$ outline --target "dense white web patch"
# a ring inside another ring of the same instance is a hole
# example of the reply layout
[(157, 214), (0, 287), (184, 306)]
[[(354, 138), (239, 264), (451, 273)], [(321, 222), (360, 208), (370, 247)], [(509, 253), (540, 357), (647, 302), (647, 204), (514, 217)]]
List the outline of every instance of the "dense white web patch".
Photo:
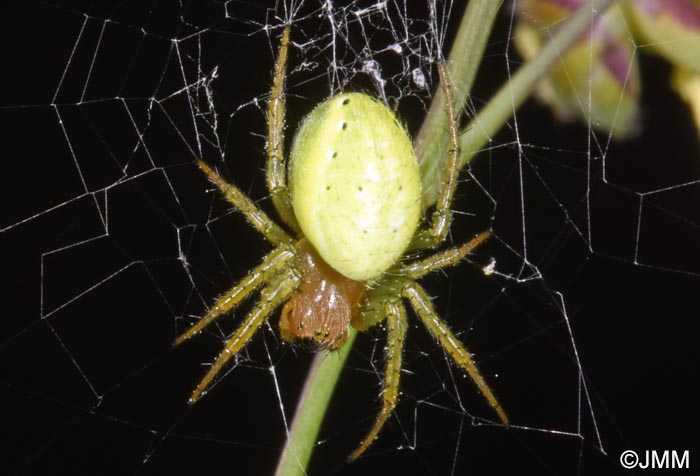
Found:
[[(270, 211), (264, 188), (264, 113), (279, 34), (285, 21), (294, 23), (288, 82), (288, 136), (315, 103), (341, 90), (370, 90), (398, 112), (415, 135), (437, 81), (437, 67), (463, 12), (451, 2), (365, 1), (276, 2), (263, 6), (236, 1), (87, 3), (67, 9), (57, 3), (13, 4), (5, 18), (4, 45), (18, 45), (8, 58), (0, 105), (5, 141), (18, 151), (5, 157), (0, 237), (7, 278), (4, 301), (11, 305), (0, 327), (0, 351), (9, 437), (17, 444), (9, 471), (155, 473), (168, 468), (231, 468), (236, 472), (270, 472), (287, 432), (311, 352), (282, 345), (277, 336), (276, 319), (240, 354), (201, 404), (186, 408), (187, 396), (247, 308), (243, 308), (182, 348), (171, 349), (172, 340), (264, 255), (268, 247), (197, 171), (193, 161), (204, 159)], [(543, 107), (529, 102), (463, 174), (450, 242), (459, 244), (488, 227), (495, 237), (466, 264), (427, 280), (439, 311), (469, 347), (514, 423), (510, 430), (497, 425), (473, 389), (414, 320), (409, 330), (401, 404), (364, 464), (416, 465), (435, 474), (460, 474), (463, 468), (490, 467), (524, 451), (538, 466), (565, 472), (596, 463), (615, 468), (617, 450), (635, 442), (628, 420), (640, 421), (645, 415), (619, 415), (618, 396), (648, 388), (619, 373), (652, 361), (650, 336), (685, 338), (678, 303), (660, 303), (698, 285), (700, 216), (688, 203), (696, 203), (700, 189), (697, 166), (698, 144), (680, 106), (663, 122), (650, 115), (663, 112), (657, 97), (648, 96), (642, 136), (623, 143), (592, 128), (553, 124)], [(374, 419), (383, 371), (383, 333), (378, 329), (359, 339), (317, 451), (322, 474), (353, 470), (342, 461)], [(497, 86), (516, 72), (520, 60), (511, 47), (512, 10), (504, 7), (467, 112), (476, 114)], [(653, 370), (659, 395), (690, 394), (683, 384), (660, 383), (678, 374), (661, 364)], [(680, 124), (660, 138), (654, 128), (672, 119)], [(648, 315), (630, 309), (637, 300), (650, 308)], [(692, 365), (697, 355), (680, 351)], [(659, 305), (668, 315), (650, 315)]]

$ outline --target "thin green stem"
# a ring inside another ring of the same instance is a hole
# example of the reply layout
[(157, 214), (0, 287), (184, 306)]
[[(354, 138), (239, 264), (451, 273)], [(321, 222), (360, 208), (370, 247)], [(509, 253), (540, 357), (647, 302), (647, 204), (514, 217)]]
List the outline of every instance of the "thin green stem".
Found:
[[(470, 1), (463, 16), (447, 62), (447, 68), (452, 88), (453, 104), (456, 117), (461, 117), (465, 107), (501, 2), (493, 0), (475, 0)], [(437, 91), (421, 128), (415, 139), (415, 150), (420, 164), (423, 195), (423, 208), (426, 209), (435, 202), (439, 194), (442, 181), (442, 172), (448, 156), (449, 132), (448, 116), (445, 112), (446, 108), (444, 91), (441, 87)]]
[(595, 18), (609, 7), (613, 0), (592, 0), (555, 33), (552, 38), (542, 49), (536, 57), (521, 67), (487, 104), (472, 121), (460, 138), (460, 144), (462, 151), (461, 167), (466, 165), (491, 139), (511, 117), (522, 103), (527, 99), (540, 79), (547, 74), (563, 55), (590, 27)]
[(357, 334), (356, 330), (350, 328), (346, 343), (338, 350), (331, 352), (318, 352), (314, 359), (305, 383), (293, 420), (286, 443), (275, 473), (276, 476), (301, 476), (307, 474), (306, 469), (317, 440), (321, 424), (340, 375)]

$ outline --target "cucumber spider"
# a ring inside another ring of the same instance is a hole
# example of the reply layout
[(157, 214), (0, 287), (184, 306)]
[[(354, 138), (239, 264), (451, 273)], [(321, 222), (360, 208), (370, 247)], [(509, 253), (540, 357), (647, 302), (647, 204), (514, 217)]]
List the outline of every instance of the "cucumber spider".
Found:
[(416, 280), (433, 271), (456, 264), (490, 236), (485, 231), (464, 245), (431, 254), (414, 261), (407, 261), (405, 255), (433, 250), (444, 242), (451, 220), (450, 207), (457, 182), (460, 155), (457, 128), (446, 70), (441, 64), (439, 70), (448, 105), (450, 147), (440, 194), (427, 229), (418, 229), (421, 218), (421, 189), (419, 168), (409, 136), (392, 112), (383, 104), (363, 93), (341, 93), (321, 103), (305, 118), (294, 139), (288, 169), (284, 157), (285, 77), (290, 28), (288, 24), (282, 33), (267, 113), (267, 187), (283, 226), (278, 225), (237, 187), (228, 183), (201, 160), (197, 164), (224, 195), (275, 248), (235, 286), (220, 297), (207, 314), (176, 340), (177, 345), (193, 336), (223, 314), (232, 310), (250, 293), (260, 288), (260, 299), (226, 343), (225, 347), (193, 392), (188, 402), (197, 402), (230, 358), (237, 354), (276, 308), (283, 306), (279, 325), (282, 338), (290, 342), (298, 339), (311, 340), (319, 349), (331, 351), (344, 344), (349, 326), (361, 331), (387, 320), (386, 368), (382, 406), (376, 421), (350, 459), (358, 458), (372, 443), (397, 404), (403, 347), (407, 323), (404, 301), (408, 302), (417, 316), (457, 365), (464, 369), (504, 424), (509, 423), (506, 415), (466, 349), (435, 311), (429, 296)]

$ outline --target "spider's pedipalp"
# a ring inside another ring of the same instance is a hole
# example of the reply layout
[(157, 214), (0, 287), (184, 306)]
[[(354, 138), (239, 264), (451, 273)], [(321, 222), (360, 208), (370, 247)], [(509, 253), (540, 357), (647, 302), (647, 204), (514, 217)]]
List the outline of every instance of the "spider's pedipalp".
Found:
[(291, 245), (284, 245), (274, 249), (263, 259), (262, 263), (252, 270), (234, 287), (222, 295), (204, 316), (185, 332), (175, 340), (174, 345), (178, 345), (187, 340), (201, 331), (220, 316), (225, 313), (231, 310), (253, 291), (270, 278), (270, 275), (287, 266), (295, 257), (295, 253)]
[(406, 313), (404, 306), (400, 301), (388, 301), (386, 305), (387, 331), (386, 362), (385, 380), (382, 398), (383, 402), (380, 412), (373, 426), (359, 446), (349, 457), (349, 461), (355, 460), (373, 443), (388, 418), (395, 408), (398, 398), (403, 349), (407, 324)]
[(204, 162), (200, 160), (197, 163), (198, 167), (205, 173), (211, 182), (215, 184), (224, 195), (227, 201), (234, 205), (246, 218), (253, 227), (257, 230), (269, 241), (274, 245), (277, 246), (291, 241), (291, 237), (249, 198), (237, 187), (227, 182), (222, 178)]
[(276, 276), (260, 291), (260, 300), (247, 316), (243, 323), (237, 328), (233, 335), (226, 343), (225, 347), (191, 395), (188, 404), (194, 404), (200, 397), (230, 358), (234, 356), (243, 348), (269, 315), (280, 305), (297, 289), (300, 279), (292, 270), (288, 269)]
[(479, 371), (469, 352), (455, 335), (451, 331), (443, 320), (436, 314), (430, 298), (425, 290), (413, 280), (403, 288), (403, 295), (410, 303), (415, 312), (420, 318), (430, 333), (434, 336), (449, 355), (461, 368), (465, 370), (487, 401), (493, 408), (504, 425), (510, 424), (508, 418), (494, 394)]

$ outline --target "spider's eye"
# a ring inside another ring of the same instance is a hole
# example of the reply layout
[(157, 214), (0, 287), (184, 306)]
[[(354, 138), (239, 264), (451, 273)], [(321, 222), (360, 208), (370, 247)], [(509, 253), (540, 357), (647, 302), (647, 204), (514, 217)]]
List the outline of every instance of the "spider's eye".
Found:
[(410, 138), (391, 111), (386, 106), (365, 94), (349, 93), (333, 97), (322, 103), (307, 116), (295, 138), (291, 154), (289, 176), (294, 213), (304, 234), (325, 261), (340, 273), (353, 280), (364, 281), (376, 277), (388, 269), (402, 256), (418, 225), (421, 202), (420, 174)]

